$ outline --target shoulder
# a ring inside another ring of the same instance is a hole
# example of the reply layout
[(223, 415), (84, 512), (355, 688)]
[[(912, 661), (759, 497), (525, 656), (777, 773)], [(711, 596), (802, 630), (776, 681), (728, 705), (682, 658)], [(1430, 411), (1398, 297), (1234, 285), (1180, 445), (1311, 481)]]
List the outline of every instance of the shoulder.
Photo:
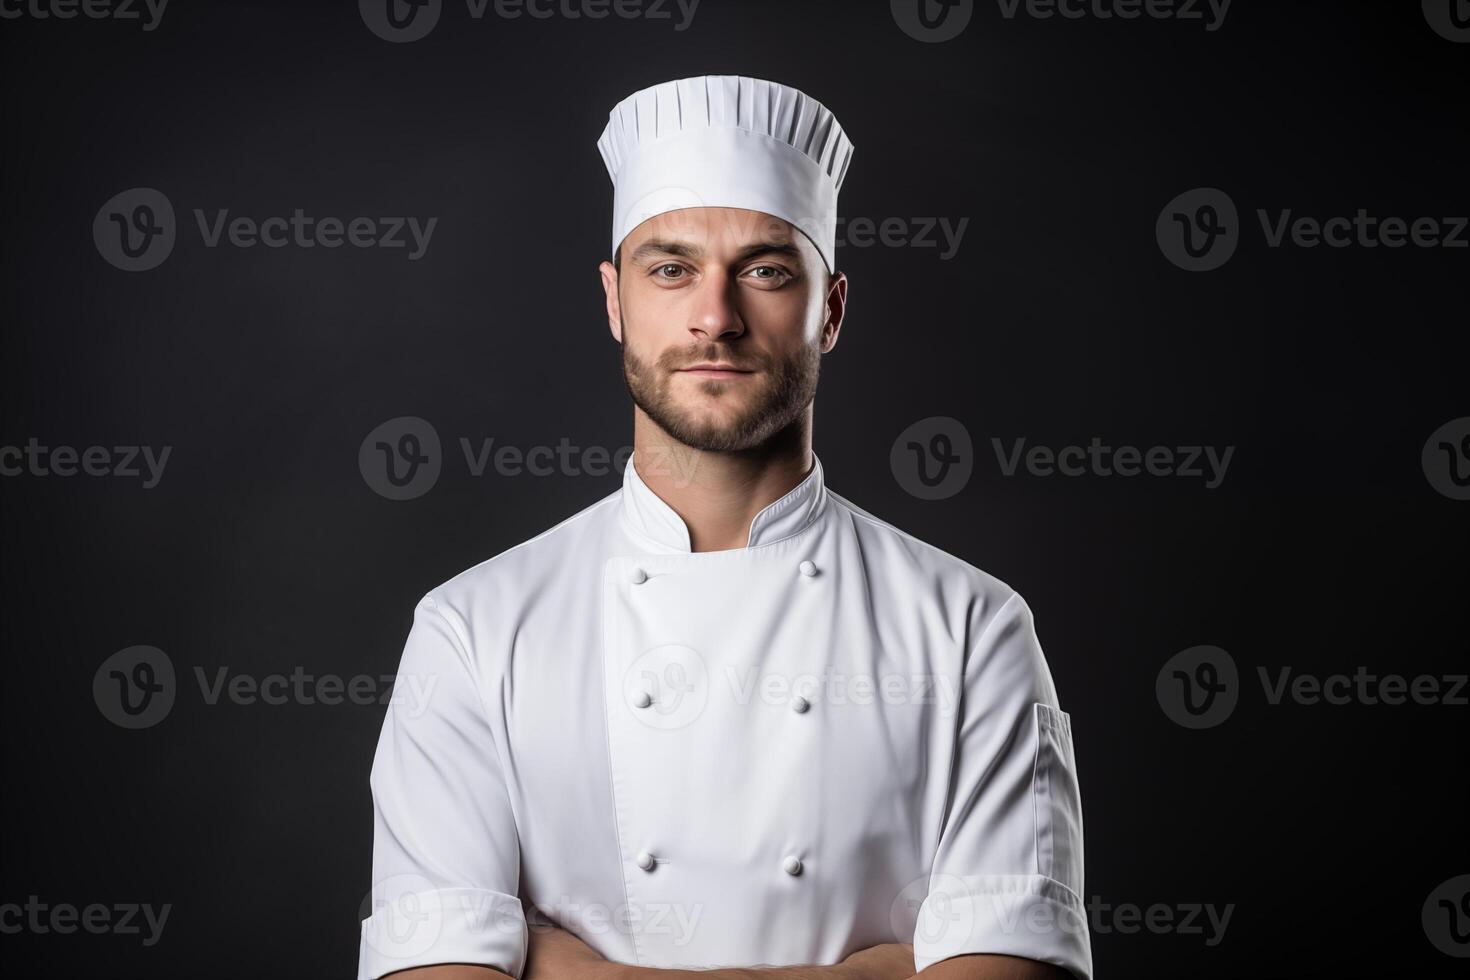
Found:
[(460, 572), (429, 590), (421, 601), (437, 607), (440, 612), (454, 613), (467, 619), (475, 609), (488, 605), (505, 607), (505, 611), (521, 597), (535, 593), (558, 571), (576, 563), (575, 558), (596, 552), (602, 538), (615, 522), (618, 494), (614, 492), (529, 539), (502, 551)]
[(847, 523), (859, 541), (868, 574), (872, 576), (899, 575), (934, 587), (939, 598), (956, 601), (968, 598), (982, 616), (995, 612), (1019, 594), (1007, 582), (972, 563), (914, 535), (876, 516), (829, 490), (833, 503), (838, 509), (839, 519)]

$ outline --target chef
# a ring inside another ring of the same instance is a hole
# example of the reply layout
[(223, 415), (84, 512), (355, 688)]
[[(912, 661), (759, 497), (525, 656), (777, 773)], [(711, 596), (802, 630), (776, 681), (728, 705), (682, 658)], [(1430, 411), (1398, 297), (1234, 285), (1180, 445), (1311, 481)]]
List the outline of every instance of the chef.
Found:
[(399, 671), (432, 697), (390, 705), (370, 772), (375, 820), (372, 893), (361, 935), (359, 976), (449, 980), (701, 977), (976, 980), (1089, 979), (1092, 962), (1083, 899), (1083, 831), (1069, 716), (1061, 710), (1027, 602), (1004, 582), (862, 510), (830, 489), (811, 441), (819, 360), (837, 343), (848, 282), (835, 268), (836, 200), (854, 149), (832, 112), (799, 90), (757, 78), (709, 75), (655, 84), (617, 104), (598, 144), (614, 185), (612, 259), (600, 265), (608, 318), (634, 406), (634, 443), (617, 492), (430, 590), (417, 605)]

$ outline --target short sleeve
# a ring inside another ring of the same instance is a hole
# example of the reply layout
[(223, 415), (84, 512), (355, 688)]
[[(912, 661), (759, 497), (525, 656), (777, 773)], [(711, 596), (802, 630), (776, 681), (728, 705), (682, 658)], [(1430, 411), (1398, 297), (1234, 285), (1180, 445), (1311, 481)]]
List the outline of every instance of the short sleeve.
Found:
[(1093, 966), (1083, 898), (1083, 835), (1080, 797), (1068, 714), (1061, 711), (1027, 604), (1014, 593), (985, 625), (966, 657), (947, 807), (926, 896), (920, 910), (913, 944), (918, 969), (952, 956), (976, 953), (1006, 954), (1062, 966), (1081, 980), (1090, 980)]
[(362, 924), (358, 978), (368, 980), (413, 967), (450, 963), (485, 965), (515, 978), (521, 976), (529, 943), (519, 892), (519, 843), (501, 761), (475, 678), (474, 664), (455, 619), (427, 596), (417, 606), (373, 762), (371, 784), (375, 815), (371, 908)]

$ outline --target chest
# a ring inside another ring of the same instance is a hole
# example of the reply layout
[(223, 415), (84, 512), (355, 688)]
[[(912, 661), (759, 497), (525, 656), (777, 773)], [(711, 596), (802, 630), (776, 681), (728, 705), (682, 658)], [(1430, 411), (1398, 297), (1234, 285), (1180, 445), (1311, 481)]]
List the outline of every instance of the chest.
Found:
[(881, 593), (834, 547), (814, 546), (734, 554), (619, 557), (606, 559), (556, 625), (527, 631), (522, 640), (545, 648), (518, 650), (508, 737), (516, 764), (527, 871), (543, 894), (599, 887), (645, 922), (682, 923), (683, 937), (633, 927), (607, 939), (633, 961), (660, 966), (740, 965), (758, 947), (767, 963), (828, 962), (861, 943), (892, 941), (894, 904), (905, 887), (925, 873), (943, 801), (957, 704), (946, 634), (927, 621), (915, 596)]

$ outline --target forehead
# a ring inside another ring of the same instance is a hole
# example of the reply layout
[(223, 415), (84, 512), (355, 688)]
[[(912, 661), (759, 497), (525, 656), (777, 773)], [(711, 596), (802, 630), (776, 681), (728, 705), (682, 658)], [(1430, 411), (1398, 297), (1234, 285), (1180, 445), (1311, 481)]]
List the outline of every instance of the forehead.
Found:
[(624, 248), (630, 249), (649, 241), (676, 243), (691, 249), (706, 250), (711, 253), (747, 251), (753, 246), (794, 247), (803, 251), (816, 249), (797, 228), (785, 219), (763, 212), (745, 209), (722, 207), (692, 207), (664, 212), (646, 220), (634, 228), (623, 241)]

